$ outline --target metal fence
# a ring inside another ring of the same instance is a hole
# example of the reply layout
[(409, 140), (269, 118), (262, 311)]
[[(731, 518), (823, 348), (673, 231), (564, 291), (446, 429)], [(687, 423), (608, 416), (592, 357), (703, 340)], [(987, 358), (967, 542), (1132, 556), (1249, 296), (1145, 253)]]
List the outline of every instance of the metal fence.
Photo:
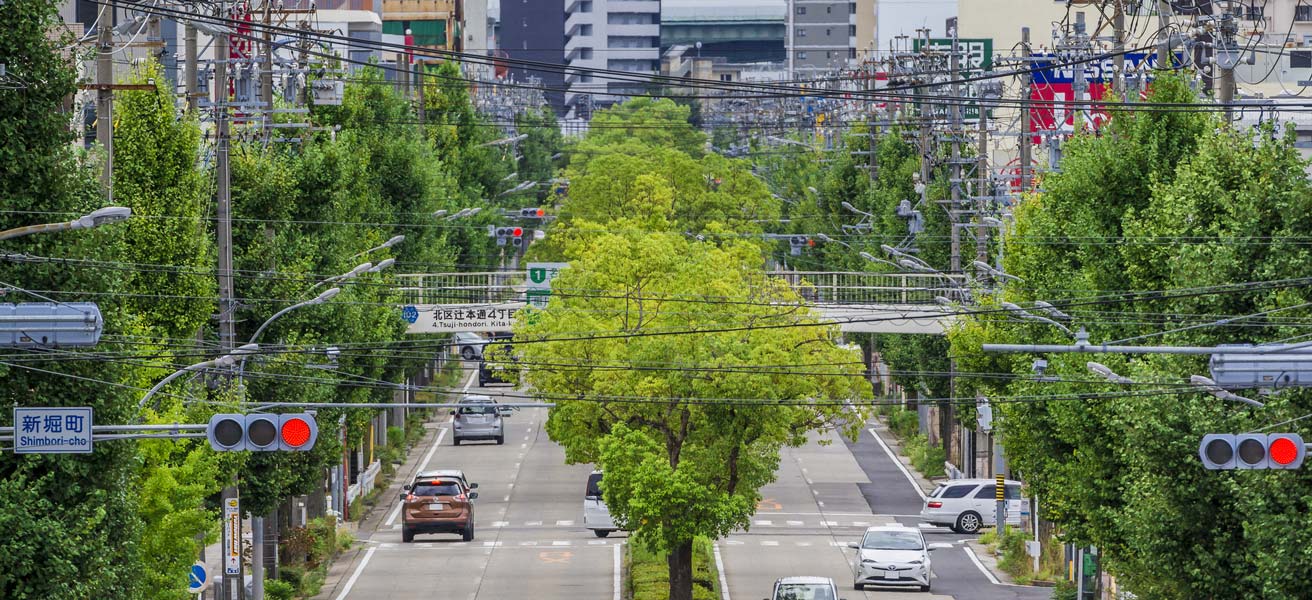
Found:
[[(798, 271), (775, 270), (765, 274), (784, 280), (809, 302), (825, 304), (934, 304), (937, 296), (958, 300), (964, 281), (963, 277), (932, 274)], [(405, 304), (480, 304), (523, 300), (524, 272), (495, 271), (489, 272), (415, 274), (396, 275)]]

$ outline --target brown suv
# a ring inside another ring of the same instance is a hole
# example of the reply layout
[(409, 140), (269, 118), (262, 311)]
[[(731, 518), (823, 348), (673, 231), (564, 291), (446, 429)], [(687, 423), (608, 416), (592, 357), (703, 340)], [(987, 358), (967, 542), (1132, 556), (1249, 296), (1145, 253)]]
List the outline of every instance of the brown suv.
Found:
[(411, 543), (416, 533), (460, 533), (464, 541), (472, 541), (474, 537), (474, 518), (472, 501), (478, 496), (477, 492), (466, 489), (463, 482), (455, 478), (417, 479), (413, 484), (405, 488), (406, 492), (402, 494), (402, 542)]

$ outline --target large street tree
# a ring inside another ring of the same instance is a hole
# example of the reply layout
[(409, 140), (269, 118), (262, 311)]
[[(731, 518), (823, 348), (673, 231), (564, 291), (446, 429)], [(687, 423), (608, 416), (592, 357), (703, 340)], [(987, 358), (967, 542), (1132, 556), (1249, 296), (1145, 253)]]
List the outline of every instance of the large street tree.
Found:
[(782, 447), (803, 445), (808, 432), (837, 427), (852, 436), (863, 420), (862, 412), (845, 402), (869, 397), (858, 352), (836, 345), (838, 333), (833, 325), (819, 325), (814, 314), (785, 283), (764, 277), (759, 245), (736, 241), (719, 247), (675, 233), (635, 233), (636, 223), (615, 221), (608, 228), (627, 233), (607, 233), (594, 224), (592, 234), (573, 238), (564, 252), (571, 265), (553, 283), (554, 295), (545, 311), (522, 313), (516, 327), (516, 349), (536, 397), (556, 403), (546, 426), (550, 437), (563, 445), (570, 463), (595, 463), (604, 470), (603, 495), (619, 525), (634, 532), (639, 541), (669, 555), (670, 599), (688, 600), (692, 592), (692, 543), (695, 536), (719, 537), (749, 525), (763, 485), (773, 480)]

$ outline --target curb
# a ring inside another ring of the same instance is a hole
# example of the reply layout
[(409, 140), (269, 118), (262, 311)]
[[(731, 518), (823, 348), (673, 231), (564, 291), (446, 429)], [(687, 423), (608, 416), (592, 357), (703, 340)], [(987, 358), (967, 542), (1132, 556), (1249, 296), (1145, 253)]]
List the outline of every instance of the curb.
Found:
[(893, 452), (901, 464), (905, 466), (912, 475), (923, 494), (928, 495), (942, 482), (948, 481), (947, 477), (930, 479), (925, 477), (915, 468), (911, 465), (911, 461), (903, 452), (900, 442), (896, 436), (892, 434), (882, 417), (878, 416), (873, 420), (868, 422), (867, 426), (875, 431), (879, 437)]

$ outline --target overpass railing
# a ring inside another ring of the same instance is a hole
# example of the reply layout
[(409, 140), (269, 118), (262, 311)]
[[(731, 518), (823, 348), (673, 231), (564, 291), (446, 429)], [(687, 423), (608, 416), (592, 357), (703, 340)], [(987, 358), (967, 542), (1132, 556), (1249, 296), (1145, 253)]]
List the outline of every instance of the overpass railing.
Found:
[[(965, 280), (960, 276), (951, 276), (915, 273), (885, 273), (775, 270), (767, 272), (769, 276), (783, 279), (808, 301), (824, 304), (934, 304), (936, 295), (956, 299)], [(496, 271), (484, 272), (417, 274), (396, 275), (404, 303), (409, 304), (478, 304), (517, 301), (523, 301), (525, 277), (523, 272)]]

